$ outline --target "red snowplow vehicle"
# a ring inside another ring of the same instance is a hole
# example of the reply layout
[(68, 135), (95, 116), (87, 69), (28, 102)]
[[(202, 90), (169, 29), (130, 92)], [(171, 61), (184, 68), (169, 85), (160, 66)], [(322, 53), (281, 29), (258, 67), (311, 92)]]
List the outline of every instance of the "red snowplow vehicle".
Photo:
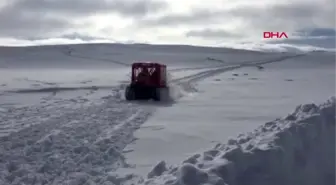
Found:
[(161, 101), (166, 100), (169, 96), (169, 90), (167, 84), (167, 69), (166, 65), (157, 63), (149, 62), (139, 62), (132, 64), (132, 69), (131, 82), (126, 88), (125, 92), (125, 96), (126, 100), (147, 100), (152, 99), (156, 101)]

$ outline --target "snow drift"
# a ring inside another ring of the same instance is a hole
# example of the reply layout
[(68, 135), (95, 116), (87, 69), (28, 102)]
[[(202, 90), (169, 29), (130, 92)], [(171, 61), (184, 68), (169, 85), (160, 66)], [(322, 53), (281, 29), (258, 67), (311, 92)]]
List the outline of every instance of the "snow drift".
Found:
[(161, 162), (149, 173), (148, 178), (144, 183), (148, 185), (158, 184), (181, 185), (270, 185), (335, 185), (335, 107), (336, 99), (333, 97), (321, 105), (309, 104), (301, 105), (296, 108), (294, 112), (283, 118), (274, 120), (263, 125), (258, 128), (253, 132), (244, 135), (240, 135), (235, 139), (230, 139), (227, 144), (218, 144), (212, 149), (201, 154), (197, 154), (185, 160), (181, 166), (167, 168), (164, 161)]

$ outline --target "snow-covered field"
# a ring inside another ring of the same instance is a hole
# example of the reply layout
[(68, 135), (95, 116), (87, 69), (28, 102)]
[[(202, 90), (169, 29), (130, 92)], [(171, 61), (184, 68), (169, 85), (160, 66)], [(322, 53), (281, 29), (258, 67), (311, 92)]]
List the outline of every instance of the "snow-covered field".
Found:
[[(0, 184), (99, 184), (126, 184), (143, 179), (152, 168), (163, 159), (169, 165), (177, 165), (194, 154), (211, 148), (219, 143), (224, 143), (231, 138), (236, 138), (238, 134), (252, 131), (262, 124), (285, 115), (293, 110), (296, 105), (309, 102), (322, 102), (335, 94), (335, 54), (314, 52), (307, 54), (281, 53), (267, 53), (217, 48), (202, 48), (182, 46), (120, 45), (93, 44), (89, 45), (53, 46), (17, 48), (0, 48)], [(131, 63), (139, 60), (158, 61), (168, 65), (174, 102), (167, 104), (147, 102), (125, 102), (123, 95), (124, 86), (128, 83)], [(185, 165), (175, 173), (165, 172), (168, 178), (173, 179), (184, 171)], [(165, 176), (154, 179), (159, 184), (163, 184)], [(226, 182), (230, 184), (245, 184), (231, 180)], [(206, 183), (201, 180), (192, 184)], [(199, 178), (193, 174), (190, 179)], [(257, 69), (260, 64), (265, 69)], [(332, 176), (328, 175), (329, 183)], [(329, 152), (325, 157), (331, 157)]]
[(136, 171), (142, 174), (150, 170), (152, 166), (164, 159), (168, 164), (177, 164), (194, 153), (202, 151), (211, 147), (217, 143), (222, 143), (241, 134), (251, 131), (261, 124), (286, 115), (294, 109), (297, 105), (308, 102), (320, 103), (325, 101), (329, 97), (334, 95), (335, 87), (335, 62), (331, 59), (326, 58), (319, 61), (317, 57), (309, 56), (302, 57), (277, 63), (267, 64), (263, 70), (259, 70), (255, 67), (250, 67), (238, 69), (199, 81), (195, 87), (196, 90), (180, 99), (179, 103), (172, 107), (164, 108), (160, 108), (135, 134), (138, 139), (135, 144), (129, 145), (125, 150), (135, 150), (127, 154), (128, 161), (137, 165)]

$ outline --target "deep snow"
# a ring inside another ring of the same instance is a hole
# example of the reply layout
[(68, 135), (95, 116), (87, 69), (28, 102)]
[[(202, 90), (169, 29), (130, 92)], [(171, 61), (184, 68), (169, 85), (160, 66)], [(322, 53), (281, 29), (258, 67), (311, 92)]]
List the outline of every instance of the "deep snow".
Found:
[[(94, 44), (92, 45), (51, 46), (12, 48), (0, 48), (0, 66), (1, 70), (0, 99), (0, 184), (109, 184), (128, 183), (127, 179), (132, 180), (139, 178), (132, 174), (122, 177), (117, 169), (133, 169), (135, 163), (123, 153), (133, 151), (124, 148), (135, 140), (133, 133), (147, 120), (161, 114), (161, 110), (181, 107), (185, 101), (192, 101), (203, 96), (203, 103), (213, 95), (208, 89), (213, 83), (224, 82), (213, 78), (222, 77), (215, 75), (229, 74), (241, 67), (256, 69), (256, 65), (272, 62), (281, 62), (286, 59), (294, 61), (302, 57), (292, 53), (266, 53), (238, 50), (215, 48), (202, 48), (183, 46), (118, 45)], [(167, 104), (144, 102), (126, 102), (123, 97), (123, 90), (129, 79), (129, 65), (136, 60), (160, 61), (168, 65), (175, 101)], [(170, 117), (170, 126), (174, 130), (181, 120)], [(236, 129), (248, 128), (242, 125), (235, 129), (231, 132), (242, 132)], [(235, 84), (231, 81), (226, 81), (225, 87), (231, 83), (232, 88)], [(187, 109), (183, 107), (179, 111), (188, 114)], [(201, 88), (203, 82), (209, 86), (204, 89)], [(220, 105), (208, 105), (208, 109)], [(196, 143), (202, 150), (202, 142)], [(209, 127), (207, 131), (218, 129)], [(201, 118), (195, 116), (194, 122)], [(212, 79), (211, 83), (204, 79)], [(186, 121), (182, 126), (188, 126)], [(180, 152), (176, 150), (175, 157)], [(182, 158), (184, 151), (180, 151)]]
[(320, 105), (310, 104), (306, 104), (298, 106), (295, 111), (284, 118), (268, 122), (249, 133), (244, 135), (240, 135), (238, 138), (229, 140), (227, 144), (218, 144), (212, 149), (199, 154), (194, 155), (184, 161), (182, 165), (178, 167), (167, 167), (164, 162), (159, 163), (153, 170), (144, 184), (149, 185), (155, 184), (188, 185), (243, 185), (247, 184), (260, 185), (267, 185), (271, 184), (278, 185), (319, 185), (317, 184), (331, 185), (335, 184), (335, 110), (336, 100), (334, 96), (326, 102)]

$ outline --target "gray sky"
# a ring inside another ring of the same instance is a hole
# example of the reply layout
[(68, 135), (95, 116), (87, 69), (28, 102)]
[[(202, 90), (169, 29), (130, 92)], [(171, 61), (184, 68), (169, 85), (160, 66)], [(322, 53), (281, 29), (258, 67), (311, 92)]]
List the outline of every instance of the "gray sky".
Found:
[[(0, 5), (0, 40), (4, 43), (23, 43), (27, 40), (31, 42), (45, 40), (45, 43), (73, 39), (81, 39), (85, 41), (98, 39), (102, 39), (125, 42), (130, 41), (152, 43), (177, 43), (200, 45), (214, 45), (221, 43), (258, 42), (263, 40), (263, 31), (285, 31), (291, 38), (280, 42), (295, 43), (298, 38), (307, 40), (321, 39), (320, 36), (331, 37), (335, 38), (335, 0), (284, 0), (280, 1), (274, 0), (206, 0), (112, 0), (1, 0)], [(324, 28), (318, 30), (317, 36), (309, 33), (317, 28)], [(307, 34), (297, 34), (302, 32)]]

